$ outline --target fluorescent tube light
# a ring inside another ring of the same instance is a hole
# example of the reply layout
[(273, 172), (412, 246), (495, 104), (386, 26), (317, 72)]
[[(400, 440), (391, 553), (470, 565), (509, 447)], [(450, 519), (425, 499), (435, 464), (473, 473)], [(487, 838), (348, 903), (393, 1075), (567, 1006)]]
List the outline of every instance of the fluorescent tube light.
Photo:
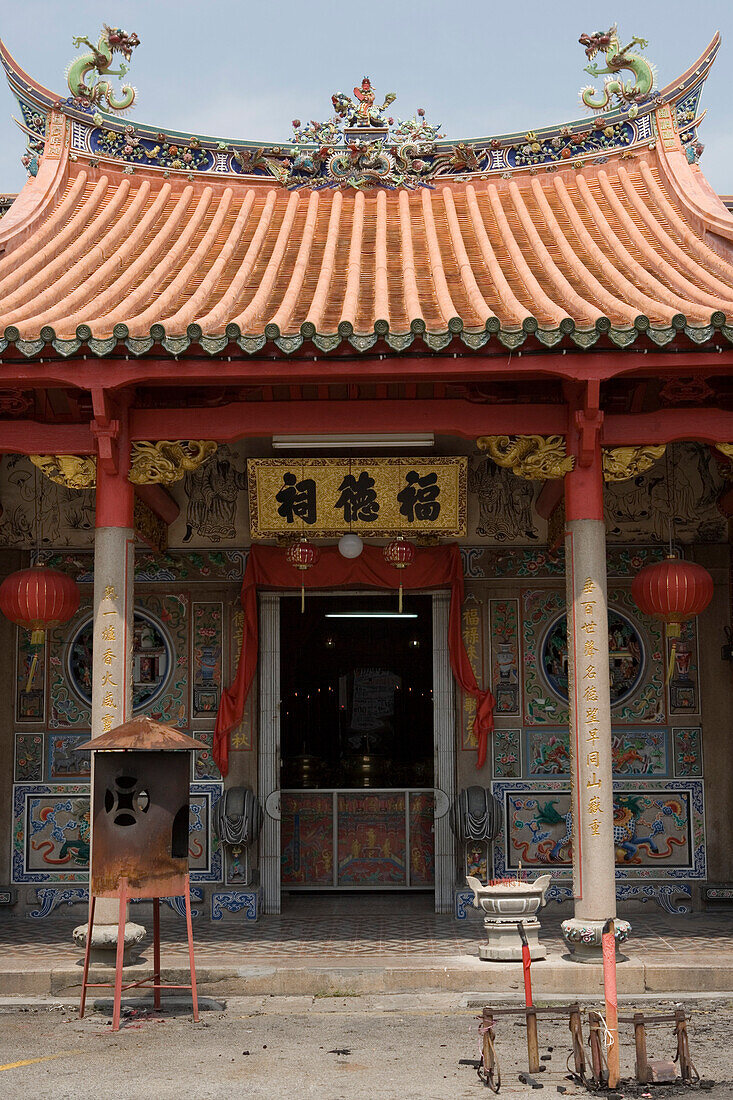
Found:
[(428, 448), (434, 446), (434, 433), (404, 434), (355, 434), (333, 435), (273, 435), (272, 440), (273, 449), (288, 450), (321, 449), (399, 448), (404, 447)]
[(416, 613), (412, 613), (381, 611), (355, 611), (351, 612), (326, 613), (325, 617), (328, 619), (401, 619), (415, 619), (419, 617)]

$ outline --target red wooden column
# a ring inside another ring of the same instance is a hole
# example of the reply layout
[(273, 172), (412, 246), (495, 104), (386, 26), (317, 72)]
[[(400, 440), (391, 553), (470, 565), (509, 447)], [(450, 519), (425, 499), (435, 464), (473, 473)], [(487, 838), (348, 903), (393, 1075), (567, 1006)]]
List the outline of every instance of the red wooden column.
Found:
[[(585, 408), (575, 412), (568, 438), (568, 450), (576, 457), (573, 471), (565, 476), (565, 540), (569, 676), (574, 916), (562, 924), (563, 936), (577, 961), (602, 961), (601, 938), (604, 922), (616, 915), (611, 728), (605, 529), (603, 509), (603, 477), (600, 435), (602, 413)], [(623, 921), (617, 923), (618, 939), (626, 939), (630, 927)]]

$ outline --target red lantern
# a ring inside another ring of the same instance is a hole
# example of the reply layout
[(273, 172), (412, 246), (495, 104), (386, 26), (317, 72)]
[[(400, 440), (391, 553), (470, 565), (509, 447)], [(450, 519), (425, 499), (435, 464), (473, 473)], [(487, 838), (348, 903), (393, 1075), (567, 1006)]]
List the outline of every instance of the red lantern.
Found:
[[(39, 565), (18, 571), (5, 578), (0, 587), (0, 612), (11, 621), (31, 631), (30, 644), (39, 648), (44, 642), (45, 631), (69, 620), (78, 609), (80, 600), (79, 590), (75, 582), (64, 573)], [(26, 691), (30, 690), (38, 660), (36, 653), (32, 661)]]
[[(296, 542), (289, 545), (286, 551), (286, 562), (303, 573), (316, 564), (320, 557), (320, 550), (308, 542), (307, 538), (303, 537)], [(305, 611), (305, 592), (304, 583), (301, 583), (301, 613)]]
[[(413, 543), (405, 540), (403, 536), (399, 535), (384, 547), (383, 553), (385, 561), (399, 570), (403, 570), (413, 564), (416, 556), (416, 549)], [(401, 614), (403, 607), (403, 586), (400, 578), (398, 607)]]
[(690, 620), (702, 613), (712, 600), (714, 590), (712, 578), (706, 569), (695, 563), (682, 560), (670, 554), (665, 561), (646, 566), (637, 574), (632, 583), (632, 597), (641, 611), (653, 618), (666, 624), (668, 637), (674, 639), (670, 659), (668, 679), (672, 671), (676, 654), (676, 639), (680, 637), (682, 623)]

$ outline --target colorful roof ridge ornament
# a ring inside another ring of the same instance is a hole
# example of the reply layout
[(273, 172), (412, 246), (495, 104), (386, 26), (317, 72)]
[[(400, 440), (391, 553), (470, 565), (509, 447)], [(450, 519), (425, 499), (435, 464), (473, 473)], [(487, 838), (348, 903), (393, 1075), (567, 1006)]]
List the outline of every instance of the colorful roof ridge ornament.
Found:
[(292, 148), (286, 163), (287, 173), (283, 183), (290, 189), (306, 186), (313, 188), (348, 186), (360, 189), (376, 186), (413, 188), (428, 185), (427, 181), (449, 157), (447, 151), (438, 158), (435, 142), (440, 137), (439, 126), (426, 122), (424, 108), (418, 108), (413, 118), (404, 120), (385, 116), (385, 112), (397, 96), (389, 92), (378, 106), (370, 80), (365, 76), (360, 87), (354, 87), (356, 102), (342, 92), (331, 96), (335, 114), (324, 122), (312, 120), (303, 126), (300, 119), (293, 119), (294, 140), (299, 144)]
[[(590, 84), (580, 90), (581, 104), (593, 111), (604, 111), (615, 106), (629, 108), (629, 115), (634, 118), (638, 113), (639, 104), (650, 97), (655, 82), (656, 68), (638, 52), (632, 52), (635, 45), (644, 50), (648, 44), (648, 40), (634, 36), (627, 45), (622, 47), (618, 35), (617, 24), (613, 24), (607, 32), (597, 31), (592, 34), (582, 34), (578, 41), (584, 47), (589, 63), (583, 70), (594, 77), (609, 74), (601, 91)], [(606, 68), (599, 68), (594, 59), (599, 53), (605, 55)], [(616, 75), (625, 70), (631, 72), (634, 78), (624, 81)]]
[[(136, 89), (127, 83), (122, 85), (120, 99), (116, 98), (114, 88), (107, 77), (114, 76), (123, 77), (130, 70), (125, 62), (130, 62), (133, 49), (139, 45), (140, 41), (136, 33), (129, 34), (122, 29), (104, 24), (96, 47), (86, 36), (75, 36), (72, 41), (76, 49), (85, 44), (90, 50), (71, 62), (66, 73), (68, 86), (75, 106), (88, 111), (105, 104), (110, 111), (119, 112), (132, 108), (136, 97)], [(117, 70), (111, 69), (114, 53), (121, 53), (124, 58)], [(87, 75), (97, 73), (99, 78), (93, 83), (87, 83)]]

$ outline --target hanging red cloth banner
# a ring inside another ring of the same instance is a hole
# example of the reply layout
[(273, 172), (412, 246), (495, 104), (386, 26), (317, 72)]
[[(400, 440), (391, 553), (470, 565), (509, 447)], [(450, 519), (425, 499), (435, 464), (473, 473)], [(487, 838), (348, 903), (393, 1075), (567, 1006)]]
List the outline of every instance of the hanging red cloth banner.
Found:
[(410, 590), (451, 588), (448, 636), (449, 658), (454, 677), (463, 691), (477, 699), (474, 727), (478, 742), (477, 768), (481, 768), (486, 760), (488, 735), (493, 729), (494, 697), (490, 691), (480, 689), (463, 643), (461, 614), (464, 595), (463, 570), (458, 545), (420, 548), (411, 569), (403, 576), (384, 560), (382, 548), (365, 546), (361, 555), (355, 559), (345, 559), (335, 546), (324, 547), (317, 562), (300, 578), (296, 579), (282, 549), (268, 546), (255, 546), (250, 549), (240, 598), (244, 613), (242, 643), (236, 677), (230, 688), (224, 692), (218, 712), (212, 754), (223, 776), (228, 774), (229, 733), (239, 725), (257, 668), (259, 648), (257, 590), (294, 589), (300, 580), (306, 588), (318, 589), (361, 588), (396, 589), (402, 579), (403, 588)]

